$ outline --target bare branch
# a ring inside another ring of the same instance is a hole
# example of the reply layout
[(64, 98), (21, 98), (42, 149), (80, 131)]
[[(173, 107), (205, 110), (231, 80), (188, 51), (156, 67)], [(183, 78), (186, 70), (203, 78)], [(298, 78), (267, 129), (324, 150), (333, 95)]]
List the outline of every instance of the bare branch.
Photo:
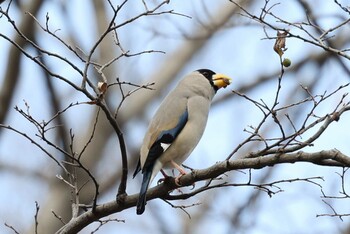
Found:
[[(233, 0), (228, 0), (236, 6), (240, 8), (247, 18), (257, 22), (263, 26), (265, 31), (267, 27), (275, 31), (283, 32), (288, 33), (288, 37), (292, 37), (313, 45), (321, 48), (327, 51), (343, 57), (349, 60), (350, 59), (350, 55), (343, 50), (337, 49), (328, 44), (323, 43), (322, 38), (324, 38), (322, 35), (326, 30), (321, 30), (319, 26), (314, 24), (310, 21), (301, 23), (290, 22), (281, 18), (276, 15), (271, 11), (272, 7), (267, 8), (267, 3), (270, 1), (266, 1), (263, 9), (262, 7), (262, 13), (258, 16), (250, 12), (238, 3)], [(269, 15), (278, 22), (286, 26), (295, 28), (306, 34), (309, 38), (302, 36), (284, 28), (277, 26), (273, 23), (266, 20), (265, 15)], [(317, 29), (317, 31), (321, 31), (324, 32), (320, 35), (323, 37), (318, 36), (314, 36), (310, 31), (303, 26), (303, 24)], [(340, 28), (338, 24), (332, 28), (327, 31), (333, 31)], [(268, 39), (275, 39), (277, 38), (270, 37), (266, 34)], [(346, 23), (343, 23), (342, 26), (346, 25)], [(343, 22), (348, 21), (347, 19)]]
[(333, 214), (317, 214), (316, 217), (322, 217), (326, 216), (331, 217), (337, 217), (342, 221), (344, 221), (343, 218), (344, 217), (350, 216), (350, 213), (342, 214), (338, 213), (329, 203), (324, 200), (321, 200), (332, 210)]
[(3, 224), (10, 229), (16, 234), (20, 234), (14, 227), (6, 223)]
[(58, 165), (68, 176), (69, 173), (65, 167), (64, 167), (62, 163), (61, 163), (48, 151), (32, 138), (25, 133), (22, 132), (8, 125), (6, 125), (0, 124), (0, 128), (8, 129), (20, 135), (26, 139), (28, 140), (42, 151)]
[(39, 225), (38, 217), (39, 209), (40, 209), (39, 205), (37, 201), (35, 201), (36, 209), (35, 215), (34, 218), (35, 224), (35, 228), (34, 233), (37, 234), (38, 234), (38, 223)]

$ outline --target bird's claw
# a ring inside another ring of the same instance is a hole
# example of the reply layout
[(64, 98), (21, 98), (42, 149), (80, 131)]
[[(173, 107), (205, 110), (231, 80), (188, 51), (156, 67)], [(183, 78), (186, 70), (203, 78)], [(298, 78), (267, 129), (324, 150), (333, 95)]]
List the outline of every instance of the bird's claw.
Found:
[(175, 176), (175, 184), (180, 187), (181, 186), (183, 185), (180, 183), (180, 178), (185, 175), (186, 175), (186, 172), (183, 170), (179, 171), (180, 172), (180, 176), (179, 174), (176, 178)]
[(180, 183), (180, 179), (183, 175), (181, 173), (181, 175), (175, 178), (175, 184), (180, 187), (181, 186), (183, 185)]

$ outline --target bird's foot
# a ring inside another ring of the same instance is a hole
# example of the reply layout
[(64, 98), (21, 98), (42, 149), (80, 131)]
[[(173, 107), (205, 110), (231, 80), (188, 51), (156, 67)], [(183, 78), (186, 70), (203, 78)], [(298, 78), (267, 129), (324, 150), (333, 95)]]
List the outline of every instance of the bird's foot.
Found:
[(181, 186), (181, 185), (180, 181), (179, 181), (182, 176), (186, 174), (186, 173), (182, 167), (177, 164), (177, 163), (172, 160), (171, 159), (171, 164), (179, 171), (180, 175), (175, 178), (175, 183), (177, 186)]
[(186, 172), (182, 170), (183, 171), (179, 171), (180, 173), (181, 174), (176, 177), (175, 178), (175, 184), (178, 186), (182, 186), (182, 184), (180, 182), (180, 178), (185, 175), (186, 175)]

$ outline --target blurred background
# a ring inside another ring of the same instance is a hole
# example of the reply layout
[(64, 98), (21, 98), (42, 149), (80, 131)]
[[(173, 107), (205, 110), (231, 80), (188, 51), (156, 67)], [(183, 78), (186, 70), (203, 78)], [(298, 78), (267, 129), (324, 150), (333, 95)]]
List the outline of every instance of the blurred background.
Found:
[[(92, 60), (103, 65), (124, 53), (132, 56), (122, 56), (103, 71), (109, 83), (121, 81), (144, 85), (155, 82), (154, 90), (140, 89), (124, 100), (117, 85), (110, 87), (105, 99), (113, 111), (124, 101), (117, 115), (126, 140), (129, 163), (128, 194), (138, 193), (142, 176), (132, 179), (131, 174), (136, 166), (139, 148), (149, 121), (162, 99), (185, 74), (201, 68), (208, 68), (233, 78), (233, 85), (219, 91), (214, 100), (204, 137), (184, 165), (197, 169), (203, 169), (225, 159), (249, 134), (243, 130), (259, 124), (263, 116), (257, 107), (243, 98), (233, 93), (232, 89), (246, 94), (254, 100), (262, 100), (269, 105), (273, 104), (281, 68), (279, 56), (273, 51), (275, 31), (249, 18), (234, 4), (226, 0), (203, 0), (181, 1), (175, 0), (161, 6), (161, 14), (145, 15), (117, 29), (118, 37), (111, 34), (105, 37), (92, 56)], [(324, 199), (322, 192), (330, 196), (340, 196), (343, 168), (325, 167), (304, 163), (295, 163), (251, 171), (252, 182), (259, 183), (310, 177), (323, 177), (314, 184), (305, 182), (283, 183), (272, 190), (281, 191), (270, 197), (266, 193), (249, 186), (222, 188), (205, 192), (186, 200), (174, 201), (175, 205), (191, 206), (186, 209), (191, 218), (183, 210), (173, 208), (160, 199), (149, 201), (144, 215), (136, 216), (134, 208), (109, 216), (126, 222), (110, 222), (100, 227), (97, 233), (271, 233), (350, 233), (349, 217), (340, 218), (328, 216), (316, 217), (321, 214), (333, 214), (332, 210), (324, 201), (340, 213), (350, 213), (350, 199)], [(71, 196), (69, 187), (55, 176), (62, 173), (56, 163), (24, 137), (0, 127), (0, 233), (14, 233), (5, 223), (21, 233), (34, 233), (35, 201), (39, 204), (39, 233), (54, 233), (63, 224), (54, 216), (53, 211), (67, 223), (71, 216)], [(63, 160), (64, 156), (38, 138), (36, 128), (15, 110), (15, 105), (26, 111), (39, 122), (46, 121), (72, 103), (89, 101), (86, 97), (63, 81), (50, 76), (6, 40), (5, 35), (42, 61), (50, 70), (80, 86), (82, 76), (71, 67), (53, 56), (43, 56), (33, 47), (20, 38), (3, 14), (0, 19), (0, 123), (15, 128), (36, 140), (59, 160)], [(114, 14), (108, 1), (64, 0), (13, 0), (8, 14), (23, 33), (42, 48), (67, 59), (83, 70), (85, 64), (58, 40), (43, 30), (26, 12), (30, 12), (45, 29), (47, 18), (49, 29), (83, 56), (88, 54), (107, 27)], [(301, 39), (287, 38), (285, 56), (293, 62), (283, 75), (279, 106), (289, 105), (309, 96), (301, 86), (306, 86), (312, 95), (328, 94), (350, 81), (350, 61)], [(328, 35), (327, 45), (345, 52), (350, 48), (349, 1), (318, 0), (262, 1), (245, 0), (235, 2), (258, 17), (266, 3), (276, 17), (298, 25), (303, 25), (308, 32), (317, 38), (326, 30), (334, 28)], [(121, 160), (117, 136), (101, 112), (95, 136), (82, 157), (82, 161), (100, 183), (99, 204), (115, 199), (121, 173)], [(96, 118), (97, 106), (81, 104), (69, 109), (53, 122), (56, 127), (46, 135), (61, 148), (69, 147), (69, 129), (74, 133), (74, 149), (79, 152), (89, 139)], [(303, 149), (309, 152), (336, 149), (350, 156), (349, 132), (350, 115), (346, 112), (338, 122), (334, 123), (315, 141), (313, 146)], [(145, 3), (151, 10), (163, 1), (126, 1), (114, 21), (119, 24), (138, 16), (145, 11)], [(344, 93), (350, 92), (347, 86), (317, 107), (314, 114), (322, 116), (333, 111)], [(297, 126), (301, 124), (311, 109), (311, 105), (300, 105), (286, 110)], [(304, 31), (280, 21), (268, 14), (265, 20), (294, 34), (312, 40)], [(247, 183), (249, 176), (248, 171), (234, 171), (226, 174), (225, 180), (234, 183)], [(280, 137), (278, 126), (272, 122), (266, 122), (260, 133), (269, 137)], [(93, 187), (90, 182), (80, 193), (81, 203), (91, 203)], [(251, 144), (232, 156), (238, 158), (258, 149), (259, 144)], [(89, 77), (95, 83), (102, 80), (100, 75), (90, 66)], [(92, 233), (100, 223), (93, 223), (80, 233)], [(134, 86), (122, 85), (123, 93), (135, 90)], [(321, 125), (317, 125), (313, 130), (305, 134), (305, 138), (316, 132)], [(10, 3), (6, 0), (0, 5), (4, 11)], [(89, 178), (82, 172), (79, 181), (85, 181)], [(125, 1), (110, 1), (115, 6), (120, 5)], [(347, 23), (336, 28), (342, 21)], [(349, 190), (349, 185), (342, 183)]]

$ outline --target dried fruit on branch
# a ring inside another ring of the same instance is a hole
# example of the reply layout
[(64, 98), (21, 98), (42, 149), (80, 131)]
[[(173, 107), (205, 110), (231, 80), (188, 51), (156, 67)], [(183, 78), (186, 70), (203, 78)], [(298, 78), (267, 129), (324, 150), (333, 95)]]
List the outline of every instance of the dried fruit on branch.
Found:
[(282, 32), (278, 31), (277, 33), (277, 37), (274, 46), (274, 51), (281, 57), (287, 49), (286, 46), (286, 37), (289, 31), (290, 30), (287, 30)]

